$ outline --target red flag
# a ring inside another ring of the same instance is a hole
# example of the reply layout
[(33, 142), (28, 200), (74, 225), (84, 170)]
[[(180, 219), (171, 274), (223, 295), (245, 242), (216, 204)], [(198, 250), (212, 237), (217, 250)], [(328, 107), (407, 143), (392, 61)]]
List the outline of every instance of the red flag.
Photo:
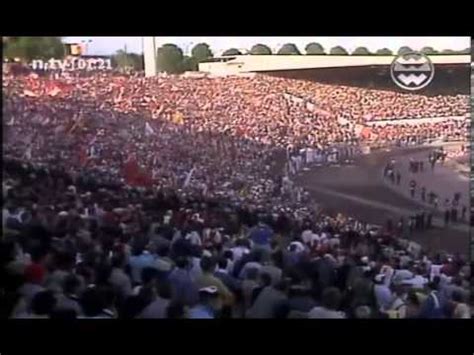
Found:
[(144, 169), (140, 169), (135, 179), (135, 184), (139, 186), (150, 187), (153, 185), (153, 180), (152, 175), (149, 171)]
[(363, 139), (370, 139), (370, 138), (372, 134), (372, 128), (367, 126), (363, 128), (360, 134)]
[(88, 151), (87, 147), (84, 146), (80, 149), (79, 154), (79, 162), (81, 167), (84, 167), (87, 163), (89, 159), (88, 152)]
[(135, 158), (129, 157), (129, 158), (124, 164), (122, 173), (127, 184), (130, 185), (135, 185), (135, 181), (139, 171), (139, 167), (137, 162)]

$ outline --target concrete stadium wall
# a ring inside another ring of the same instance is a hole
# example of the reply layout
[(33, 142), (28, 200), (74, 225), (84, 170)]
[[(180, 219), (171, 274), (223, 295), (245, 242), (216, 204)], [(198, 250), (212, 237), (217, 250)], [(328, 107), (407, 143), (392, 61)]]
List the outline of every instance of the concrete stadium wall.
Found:
[[(326, 55), (244, 55), (240, 56), (233, 56), (228, 62), (211, 62), (199, 64), (199, 70), (207, 72), (225, 72), (230, 74), (240, 72), (259, 72), (270, 71), (324, 68), (358, 67), (371, 66), (390, 66), (393, 60), (394, 56), (354, 56), (348, 55), (344, 56)], [(468, 64), (472, 61), (470, 55), (438, 55), (429, 57), (434, 64)]]
[[(367, 66), (328, 68), (298, 69), (258, 72), (262, 74), (285, 78), (314, 81), (320, 83), (353, 86), (371, 89), (386, 90), (401, 92), (407, 92), (396, 85), (391, 78), (389, 65), (383, 66), (371, 65), (373, 66)], [(426, 87), (416, 92), (418, 94), (431, 96), (432, 95), (445, 95), (470, 94), (470, 66), (467, 64), (437, 64), (435, 68), (435, 73), (433, 81)]]

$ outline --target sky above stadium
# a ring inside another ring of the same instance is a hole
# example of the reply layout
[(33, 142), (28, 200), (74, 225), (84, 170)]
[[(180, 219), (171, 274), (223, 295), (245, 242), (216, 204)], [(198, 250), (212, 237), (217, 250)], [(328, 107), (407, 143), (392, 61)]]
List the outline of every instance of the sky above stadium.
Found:
[[(213, 51), (215, 55), (219, 55), (228, 48), (249, 49), (255, 44), (260, 43), (268, 45), (273, 50), (280, 48), (284, 43), (294, 43), (303, 54), (305, 46), (310, 42), (317, 42), (327, 49), (339, 45), (345, 47), (349, 52), (353, 51), (356, 47), (363, 46), (367, 47), (371, 52), (381, 48), (388, 48), (396, 51), (402, 46), (408, 46), (415, 50), (419, 50), (423, 47), (428, 46), (432, 47), (436, 50), (442, 50), (446, 49), (459, 50), (470, 47), (470, 37), (227, 37), (223, 36), (219, 37), (184, 37), (157, 37), (158, 45), (169, 43), (177, 44), (187, 54), (195, 44), (202, 42), (208, 43)], [(65, 42), (72, 43), (92, 40), (88, 45), (88, 54), (99, 55), (106, 55), (111, 54), (120, 49), (126, 48), (128, 52), (142, 53), (142, 37), (65, 37)]]

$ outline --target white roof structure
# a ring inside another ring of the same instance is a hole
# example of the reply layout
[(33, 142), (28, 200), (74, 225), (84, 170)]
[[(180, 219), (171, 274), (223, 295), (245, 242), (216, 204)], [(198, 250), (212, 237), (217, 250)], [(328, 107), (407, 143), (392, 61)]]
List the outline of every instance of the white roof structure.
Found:
[[(215, 58), (213, 62), (204, 62), (199, 64), (199, 71), (217, 74), (226, 74), (228, 75), (240, 73), (286, 70), (329, 68), (346, 67), (377, 66), (390, 66), (395, 56), (378, 56), (374, 55), (366, 56), (361, 56), (345, 55), (341, 56), (331, 55), (243, 55), (241, 56), (234, 56)], [(471, 55), (434, 55), (429, 57), (434, 65), (439, 64), (471, 64)]]

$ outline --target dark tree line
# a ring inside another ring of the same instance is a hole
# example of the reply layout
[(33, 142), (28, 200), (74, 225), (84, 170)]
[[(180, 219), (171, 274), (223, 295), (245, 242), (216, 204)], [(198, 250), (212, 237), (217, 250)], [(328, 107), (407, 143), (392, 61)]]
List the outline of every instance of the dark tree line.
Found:
[(52, 58), (59, 59), (63, 58), (66, 53), (66, 48), (62, 41), (61, 37), (41, 37), (3, 37), (2, 41), (3, 47), (3, 58), (13, 59), (18, 58), (22, 60), (30, 61), (34, 59), (40, 59), (47, 60)]

